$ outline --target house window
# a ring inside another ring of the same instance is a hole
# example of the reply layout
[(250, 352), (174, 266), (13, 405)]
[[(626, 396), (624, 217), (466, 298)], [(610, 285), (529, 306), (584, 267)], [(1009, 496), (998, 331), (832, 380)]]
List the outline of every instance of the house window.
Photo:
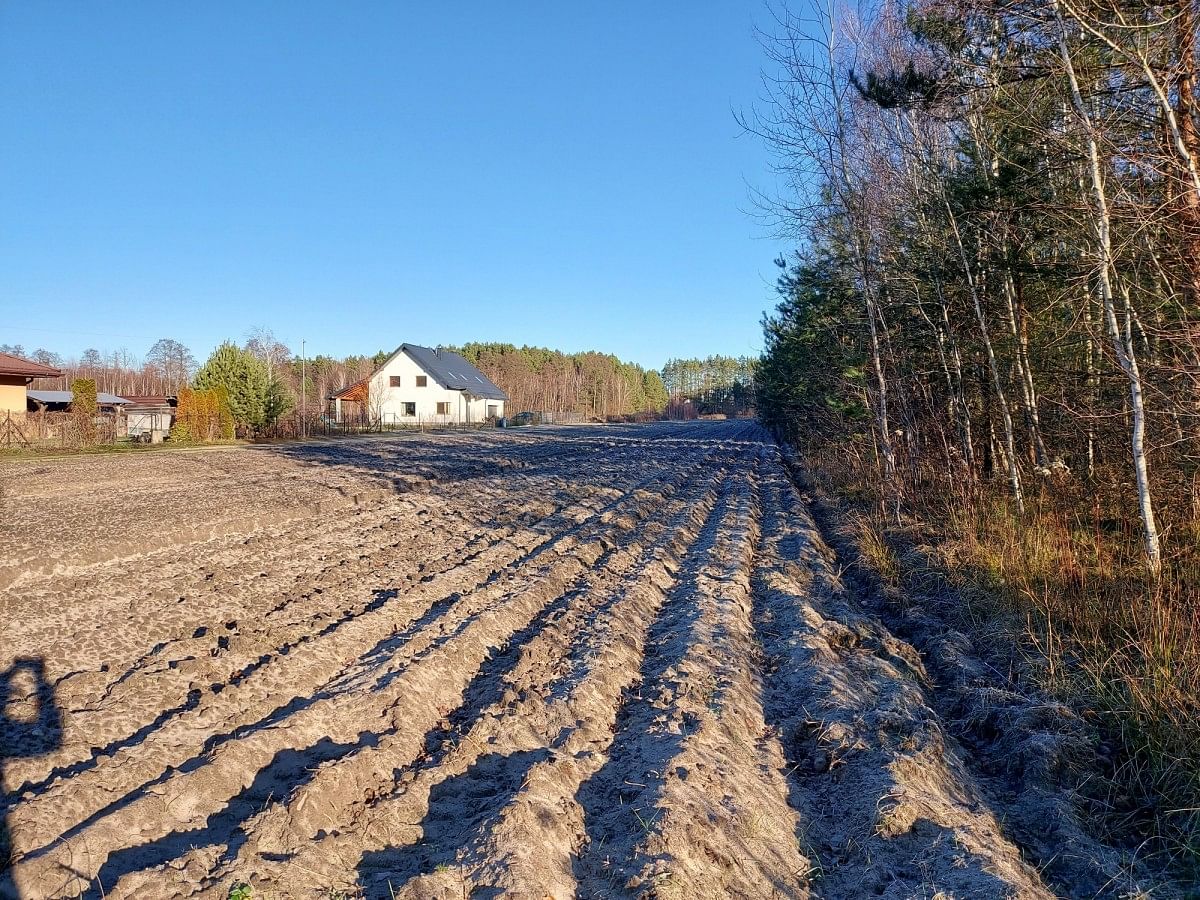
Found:
[(487, 418), (495, 418), (498, 414), (498, 406), (494, 404), (487, 404)]
[(401, 387), (401, 376), (389, 376), (389, 387)]
[(427, 376), (420, 375), (416, 377), (416, 387), (427, 387)]
[(437, 415), (450, 415), (450, 402), (437, 402)]
[(401, 404), (402, 408), (402, 416), (409, 417), (414, 417), (416, 414), (416, 402), (406, 402)]

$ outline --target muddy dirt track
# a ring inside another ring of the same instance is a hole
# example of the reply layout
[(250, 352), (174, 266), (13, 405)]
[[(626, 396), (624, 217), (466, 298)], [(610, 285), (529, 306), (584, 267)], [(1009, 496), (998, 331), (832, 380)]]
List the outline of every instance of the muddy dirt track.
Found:
[(1004, 817), (934, 713), (920, 656), (858, 607), (790, 480), (777, 448), (755, 424), (730, 422), (398, 437), (298, 446), (4, 464), (0, 541), (0, 610), (3, 614), (5, 820), (11, 861), (0, 880), (0, 897), (223, 898), (244, 881), (258, 898), (660, 897), (1036, 897), (1053, 895), (1002, 828)]

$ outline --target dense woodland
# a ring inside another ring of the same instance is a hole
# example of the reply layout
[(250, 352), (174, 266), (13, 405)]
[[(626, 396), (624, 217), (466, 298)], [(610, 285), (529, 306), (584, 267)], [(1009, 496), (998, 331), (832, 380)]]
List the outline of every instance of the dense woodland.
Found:
[(1128, 744), (1130, 791), (1156, 809), (1168, 795), (1173, 812), (1154, 819), (1153, 827), (1193, 854), (1200, 845), (1200, 731), (1200, 553), (1200, 120), (1197, 115), (1197, 11), (1194, 3), (1150, 4), (1048, 0), (1006, 3), (920, 0), (907, 5), (884, 4), (862, 18), (819, 12), (816, 21), (781, 12), (763, 38), (769, 54), (764, 103), (743, 121), (775, 151), (783, 195), (761, 198), (763, 215), (798, 241), (798, 252), (780, 261), (779, 306), (764, 321), (766, 348), (757, 376), (761, 414), (777, 432), (804, 447), (812, 464), (847, 494), (874, 504), (880, 524), (936, 522), (948, 538), (970, 539), (982, 571), (1011, 592), (1036, 644), (1080, 661), (1098, 693), (1106, 694)]
[(622, 361), (613, 355), (590, 351), (569, 354), (549, 349), (498, 343), (471, 343), (452, 349), (472, 362), (509, 395), (508, 409), (513, 412), (528, 410), (601, 419), (641, 414), (658, 415), (667, 405), (666, 389), (658, 372)]
[(744, 415), (753, 414), (755, 359), (712, 356), (702, 359), (670, 359), (660, 371), (648, 370), (605, 353), (587, 352), (568, 354), (543, 348), (517, 347), (510, 344), (471, 344), (455, 349), (473, 362), (512, 397), (509, 409), (572, 413), (587, 418), (607, 419), (613, 417), (668, 415), (674, 418), (689, 418), (708, 414)]
[(759, 360), (748, 357), (729, 357), (716, 355), (700, 359), (671, 359), (663, 367), (662, 378), (671, 401), (671, 412), (678, 414), (691, 404), (699, 415), (724, 414), (730, 416), (753, 415), (755, 408), (755, 371)]

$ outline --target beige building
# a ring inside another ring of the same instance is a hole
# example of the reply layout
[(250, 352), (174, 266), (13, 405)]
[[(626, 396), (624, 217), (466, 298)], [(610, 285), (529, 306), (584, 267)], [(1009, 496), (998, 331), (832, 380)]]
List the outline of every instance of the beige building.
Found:
[(58, 369), (8, 354), (0, 353), (0, 420), (9, 417), (23, 419), (27, 408), (27, 387), (34, 378), (58, 377), (62, 374)]

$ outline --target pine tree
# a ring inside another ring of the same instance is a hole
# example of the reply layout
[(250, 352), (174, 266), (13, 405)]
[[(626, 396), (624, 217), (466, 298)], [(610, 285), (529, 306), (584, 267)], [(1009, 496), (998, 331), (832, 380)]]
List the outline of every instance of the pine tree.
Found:
[(229, 410), (236, 425), (257, 428), (262, 426), (267, 420), (268, 398), (271, 384), (264, 363), (253, 354), (226, 340), (217, 348), (198, 372), (193, 382), (197, 389), (212, 389), (223, 388), (227, 394)]
[(669, 397), (667, 389), (660, 374), (654, 370), (648, 370), (643, 375), (643, 393), (648, 411), (658, 413), (662, 412), (666, 407), (669, 401)]

